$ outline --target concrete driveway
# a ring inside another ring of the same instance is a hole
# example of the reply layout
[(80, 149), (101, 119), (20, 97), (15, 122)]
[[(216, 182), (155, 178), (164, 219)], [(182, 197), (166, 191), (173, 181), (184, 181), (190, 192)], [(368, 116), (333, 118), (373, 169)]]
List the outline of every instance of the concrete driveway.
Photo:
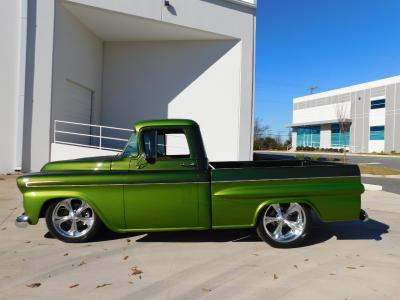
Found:
[(197, 299), (201, 298), (224, 299), (398, 299), (400, 292), (400, 195), (383, 192), (368, 192), (363, 195), (363, 205), (372, 219), (367, 223), (353, 222), (314, 225), (314, 238), (309, 245), (295, 249), (275, 249), (262, 242), (250, 230), (234, 231), (161, 233), (130, 235), (119, 235), (108, 233), (100, 240), (86, 244), (66, 244), (49, 237), (44, 222), (24, 229), (17, 229), (13, 223), (16, 216), (22, 211), (21, 198), (15, 187), (14, 178), (10, 176), (0, 182), (0, 299)]

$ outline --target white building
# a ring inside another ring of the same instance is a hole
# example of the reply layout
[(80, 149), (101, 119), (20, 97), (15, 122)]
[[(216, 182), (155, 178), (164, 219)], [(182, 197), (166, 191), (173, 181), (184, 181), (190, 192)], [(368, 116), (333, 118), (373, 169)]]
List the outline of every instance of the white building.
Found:
[[(100, 143), (98, 127), (56, 122), (61, 121), (126, 128), (131, 128), (135, 122), (144, 119), (169, 118), (192, 118), (200, 124), (209, 160), (248, 160), (252, 158), (253, 101), (254, 95), (255, 0), (69, 0), (5, 0), (0, 2), (0, 33), (4, 42), (0, 50), (0, 90), (1, 94), (0, 133), (2, 144), (0, 151), (0, 173), (17, 169), (36, 171), (52, 157), (81, 153), (82, 147), (62, 145), (57, 142), (81, 143), (84, 138), (86, 144), (95, 148)], [(102, 135), (125, 138), (128, 132), (102, 128)], [(87, 134), (92, 136), (74, 136), (59, 131)], [(116, 140), (103, 141), (105, 146)]]
[[(293, 147), (304, 146), (323, 148), (341, 148), (345, 147), (352, 152), (389, 152), (393, 151), (400, 152), (400, 76), (393, 77), (310, 95), (293, 99), (293, 123), (289, 126), (293, 128), (292, 141)], [(339, 128), (339, 120), (343, 120), (351, 125), (347, 133)]]

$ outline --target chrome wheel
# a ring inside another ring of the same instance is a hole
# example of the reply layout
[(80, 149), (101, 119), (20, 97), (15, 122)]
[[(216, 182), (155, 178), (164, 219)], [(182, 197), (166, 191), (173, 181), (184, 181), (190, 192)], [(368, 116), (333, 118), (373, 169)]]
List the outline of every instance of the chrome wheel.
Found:
[(288, 243), (294, 241), (304, 233), (306, 226), (306, 215), (304, 210), (300, 204), (296, 203), (286, 204), (273, 204), (268, 207), (265, 212), (263, 218), (263, 225), (266, 232), (269, 237), (273, 240), (280, 243)]
[(61, 235), (68, 238), (78, 238), (83, 236), (89, 232), (92, 228), (95, 220), (95, 215), (93, 209), (84, 201), (77, 199), (70, 198), (58, 202), (53, 211), (52, 216), (52, 222), (56, 231)]

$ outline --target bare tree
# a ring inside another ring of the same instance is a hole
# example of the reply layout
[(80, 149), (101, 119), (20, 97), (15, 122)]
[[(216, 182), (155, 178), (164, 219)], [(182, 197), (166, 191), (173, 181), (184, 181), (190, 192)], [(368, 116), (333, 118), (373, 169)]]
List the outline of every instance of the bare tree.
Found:
[(350, 115), (348, 113), (348, 106), (343, 103), (338, 103), (336, 107), (336, 113), (339, 126), (339, 131), (343, 140), (342, 146), (343, 154), (343, 162), (346, 163), (346, 148), (345, 144), (346, 140), (346, 136), (349, 130), (351, 125), (350, 119), (346, 116)]
[(262, 119), (258, 118), (255, 119), (254, 128), (254, 142), (253, 146), (254, 150), (261, 150), (263, 147), (264, 140), (266, 136), (266, 132), (269, 128), (269, 126), (263, 124), (263, 123)]
[(257, 139), (264, 138), (267, 130), (269, 129), (269, 126), (264, 124), (263, 123), (262, 119), (261, 119), (257, 117), (255, 120), (254, 127), (254, 137), (255, 141)]

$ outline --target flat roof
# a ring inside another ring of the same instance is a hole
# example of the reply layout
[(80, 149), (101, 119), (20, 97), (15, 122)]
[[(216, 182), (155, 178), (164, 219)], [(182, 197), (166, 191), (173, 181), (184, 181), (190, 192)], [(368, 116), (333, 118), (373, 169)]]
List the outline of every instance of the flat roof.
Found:
[(345, 87), (331, 90), (319, 93), (293, 98), (293, 103), (297, 103), (305, 101), (318, 99), (331, 96), (336, 96), (336, 95), (349, 93), (365, 89), (379, 87), (390, 84), (396, 83), (400, 83), (400, 75), (396, 76), (382, 79)]

